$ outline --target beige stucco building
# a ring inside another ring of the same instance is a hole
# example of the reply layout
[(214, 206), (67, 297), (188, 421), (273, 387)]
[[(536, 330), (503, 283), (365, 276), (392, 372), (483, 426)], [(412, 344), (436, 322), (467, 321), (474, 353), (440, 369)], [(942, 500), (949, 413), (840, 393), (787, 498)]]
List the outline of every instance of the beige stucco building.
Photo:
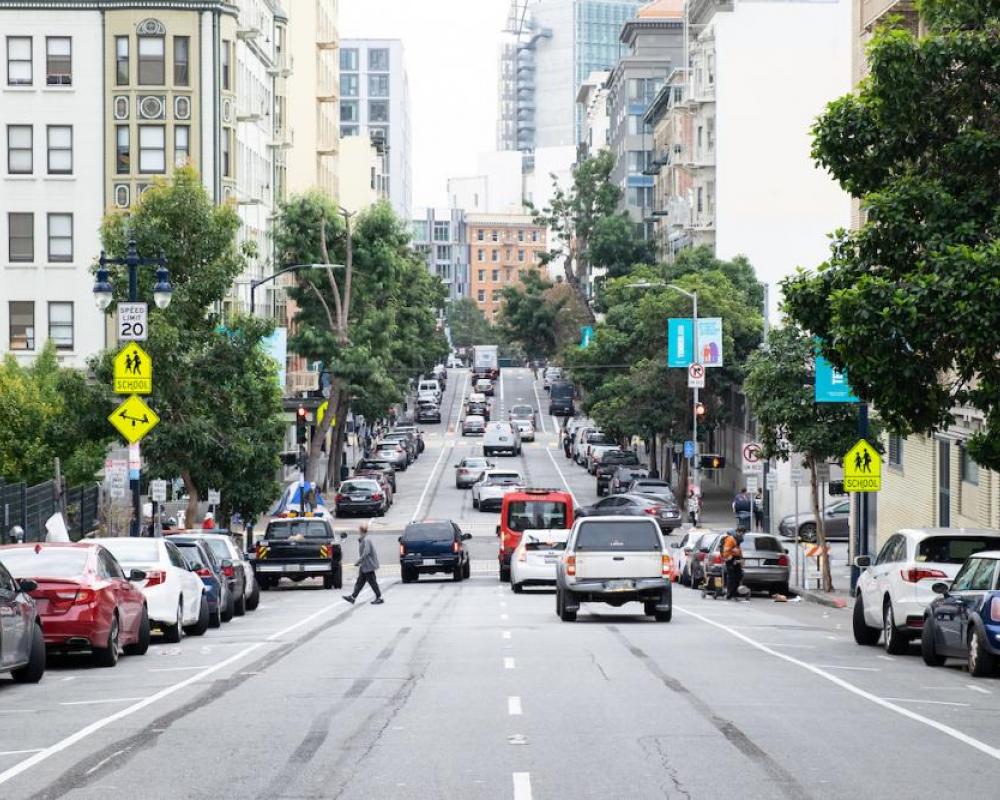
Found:
[(386, 170), (387, 150), (380, 140), (372, 141), (367, 136), (349, 136), (340, 140), (339, 204), (352, 213), (360, 211), (380, 201), (389, 199), (389, 185)]

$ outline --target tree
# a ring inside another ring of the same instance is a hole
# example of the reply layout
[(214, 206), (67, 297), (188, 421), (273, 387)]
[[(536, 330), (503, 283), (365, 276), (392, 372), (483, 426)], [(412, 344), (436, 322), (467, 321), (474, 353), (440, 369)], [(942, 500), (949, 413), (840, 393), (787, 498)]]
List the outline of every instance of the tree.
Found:
[(642, 264), (654, 264), (656, 259), (652, 243), (637, 237), (635, 226), (627, 212), (620, 212), (596, 219), (590, 239), (590, 248), (589, 259), (591, 264), (605, 269), (608, 277), (620, 277), (627, 274), (634, 266)]
[(448, 304), (446, 310), (446, 318), (450, 331), (452, 345), (458, 349), (470, 348), (476, 345), (491, 345), (500, 343), (500, 332), (489, 323), (473, 299), (465, 298), (458, 298)]
[[(185, 167), (176, 170), (170, 180), (157, 180), (128, 215), (116, 214), (105, 217), (101, 232), (104, 249), (113, 255), (123, 256), (132, 237), (141, 255), (165, 254), (174, 295), (168, 309), (150, 308), (149, 339), (143, 344), (155, 365), (154, 390), (148, 401), (160, 418), (160, 424), (141, 444), (150, 475), (181, 476), (188, 494), (187, 520), (194, 522), (201, 493), (210, 488), (222, 491), (223, 511), (237, 510), (247, 518), (264, 512), (274, 499), (277, 487), (273, 482), (284, 433), (276, 375), (278, 367), (260, 352), (261, 341), (271, 330), (271, 324), (243, 317), (225, 322), (216, 311), (246, 261), (235, 243), (239, 219), (232, 204), (217, 206), (209, 198), (195, 170)], [(92, 362), (100, 383), (110, 386), (112, 353), (108, 352)], [(127, 300), (127, 277), (121, 269), (112, 273), (116, 302)], [(153, 270), (139, 270), (139, 297), (152, 297)]]
[(528, 272), (522, 285), (505, 288), (502, 293), (503, 302), (500, 315), (500, 329), (507, 340), (520, 345), (528, 356), (534, 358), (549, 358), (556, 352), (556, 320), (562, 309), (562, 301), (549, 302), (544, 293), (553, 286), (537, 273)]
[(823, 352), (837, 368), (847, 369), (853, 389), (863, 400), (873, 403), (887, 426), (902, 433), (929, 433), (952, 424), (955, 407), (969, 405), (984, 413), (984, 427), (969, 440), (969, 453), (984, 467), (1000, 470), (1000, 359), (1000, 306), (996, 301), (1000, 247), (995, 234), (1000, 200), (1000, 105), (997, 101), (996, 77), (1000, 70), (1000, 6), (993, 0), (926, 0), (920, 6), (929, 35), (919, 40), (907, 31), (886, 26), (875, 35), (868, 51), (870, 73), (856, 93), (834, 101), (814, 127), (813, 157), (862, 203), (865, 222), (859, 230), (835, 232), (830, 257), (817, 273), (803, 272), (784, 282), (787, 312), (804, 328), (823, 339)]
[[(815, 346), (812, 338), (793, 324), (783, 328), (772, 330), (764, 347), (750, 356), (743, 388), (760, 424), (760, 435), (765, 457), (788, 461), (794, 452), (801, 454), (810, 473), (812, 511), (817, 522), (816, 541), (822, 547), (826, 545), (825, 523), (819, 507), (820, 492), (817, 480), (817, 465), (834, 458), (839, 460), (857, 440), (857, 408), (854, 404), (832, 403), (815, 403), (814, 398), (815, 372)], [(821, 563), (823, 590), (832, 591), (833, 587), (828, 558), (822, 558)]]

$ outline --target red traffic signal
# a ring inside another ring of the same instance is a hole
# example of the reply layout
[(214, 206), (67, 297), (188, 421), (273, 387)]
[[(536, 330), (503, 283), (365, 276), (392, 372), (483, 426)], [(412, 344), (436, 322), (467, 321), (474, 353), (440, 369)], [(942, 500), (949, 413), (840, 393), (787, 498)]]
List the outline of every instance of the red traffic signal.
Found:
[(297, 410), (296, 415), (296, 438), (297, 444), (305, 444), (307, 441), (307, 434), (308, 412), (305, 408), (300, 406)]

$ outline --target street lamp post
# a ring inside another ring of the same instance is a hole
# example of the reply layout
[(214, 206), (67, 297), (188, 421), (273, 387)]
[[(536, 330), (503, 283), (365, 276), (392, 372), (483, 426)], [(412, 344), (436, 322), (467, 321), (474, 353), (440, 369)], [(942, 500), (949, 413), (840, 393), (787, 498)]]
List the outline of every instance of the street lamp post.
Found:
[(253, 315), (255, 311), (255, 295), (256, 289), (260, 286), (273, 281), (281, 275), (308, 269), (343, 269), (345, 265), (335, 264), (299, 264), (283, 268), (264, 278), (250, 283), (250, 314)]
[[(154, 302), (158, 308), (165, 309), (170, 305), (172, 294), (172, 287), (169, 281), (169, 274), (166, 268), (166, 259), (162, 251), (158, 258), (146, 258), (138, 256), (135, 238), (130, 238), (125, 258), (108, 258), (103, 250), (101, 254), (95, 284), (93, 290), (95, 301), (100, 311), (105, 312), (113, 300), (113, 291), (109, 278), (108, 266), (124, 266), (128, 269), (129, 292), (129, 302), (138, 302), (138, 270), (140, 266), (156, 266), (156, 283), (153, 290)], [(140, 536), (142, 515), (140, 487), (141, 477), (140, 471), (136, 470), (135, 477), (130, 476), (133, 510), (133, 517), (130, 524), (130, 536)]]

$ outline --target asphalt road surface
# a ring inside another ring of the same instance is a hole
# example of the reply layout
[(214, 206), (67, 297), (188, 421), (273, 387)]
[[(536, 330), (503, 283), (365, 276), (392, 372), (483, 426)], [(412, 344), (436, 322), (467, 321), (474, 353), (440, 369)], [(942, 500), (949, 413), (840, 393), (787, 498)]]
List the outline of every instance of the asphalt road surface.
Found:
[[(914, 651), (899, 658), (853, 644), (849, 612), (806, 603), (780, 604), (763, 597), (735, 605), (677, 587), (673, 622), (660, 625), (625, 609), (585, 605), (575, 625), (558, 621), (551, 592), (533, 590), (516, 596), (496, 580), (494, 515), (473, 511), (467, 492), (455, 489), (453, 464), (479, 444), (454, 433), (466, 374), (453, 371), (445, 399), (451, 417), (427, 437), (427, 451), (401, 478), (396, 504), (375, 535), (382, 558), (386, 604), (372, 607), (368, 591), (351, 607), (334, 592), (307, 585), (264, 594), (259, 611), (176, 645), (155, 643), (145, 657), (124, 657), (114, 670), (91, 668), (84, 659), (64, 658), (52, 665), (39, 687), (0, 680), (0, 798), (391, 798), (885, 798), (997, 797), (1000, 771), (1000, 681), (971, 679), (960, 665), (931, 670)], [(395, 532), (412, 517), (451, 517), (473, 533), (474, 578), (461, 584), (424, 578), (406, 587), (398, 583)], [(550, 419), (518, 460), (535, 485), (569, 486), (582, 505), (594, 499), (593, 479), (561, 457)], [(497, 417), (514, 401), (537, 402), (528, 371), (505, 370)]]

